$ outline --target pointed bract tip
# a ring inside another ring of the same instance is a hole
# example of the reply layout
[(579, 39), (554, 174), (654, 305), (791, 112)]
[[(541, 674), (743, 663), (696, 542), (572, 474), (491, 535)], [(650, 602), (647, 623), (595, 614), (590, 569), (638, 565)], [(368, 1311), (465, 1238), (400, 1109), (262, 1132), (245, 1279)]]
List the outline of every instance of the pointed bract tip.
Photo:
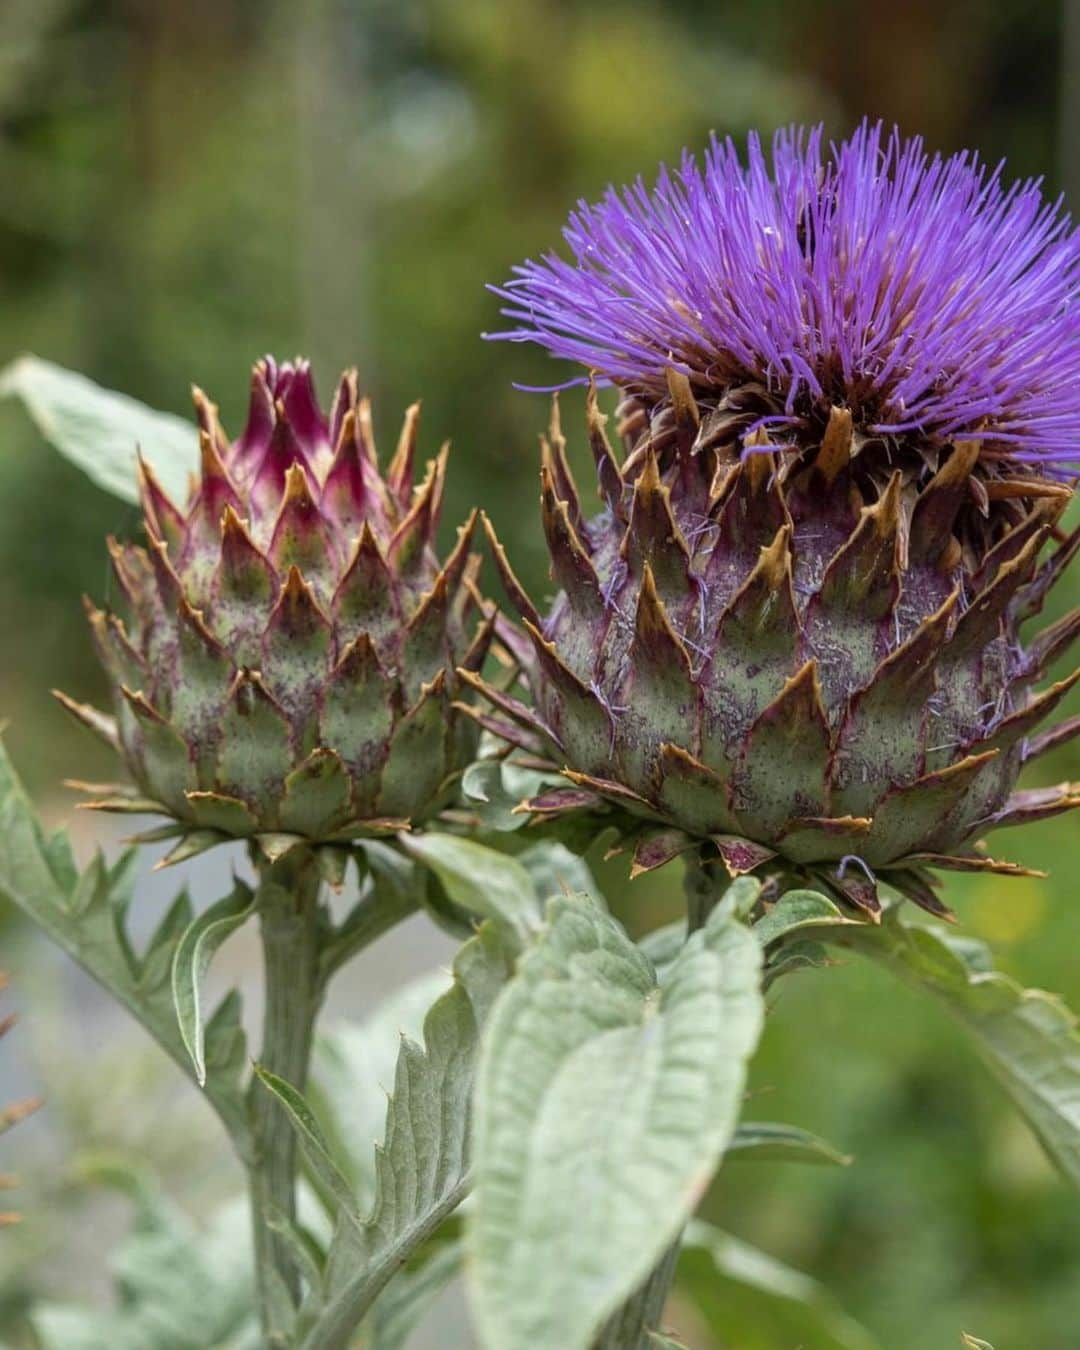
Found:
[(827, 424), (815, 461), (815, 467), (822, 475), (827, 485), (831, 485), (850, 461), (853, 437), (853, 419), (850, 409), (834, 405), (830, 410)]

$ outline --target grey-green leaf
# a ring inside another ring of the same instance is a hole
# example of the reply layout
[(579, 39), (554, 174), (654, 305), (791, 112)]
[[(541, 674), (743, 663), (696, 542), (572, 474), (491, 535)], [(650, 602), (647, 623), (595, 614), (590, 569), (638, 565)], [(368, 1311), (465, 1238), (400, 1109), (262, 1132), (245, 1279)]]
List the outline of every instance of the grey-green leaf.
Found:
[(907, 983), (931, 994), (971, 1036), (982, 1057), (1028, 1121), (1056, 1165), (1075, 1185), (1080, 1186), (1080, 1036), (1076, 1017), (1057, 997), (1039, 990), (1025, 989), (1011, 978), (992, 969), (989, 954), (982, 944), (908, 921), (893, 909), (880, 925), (857, 925), (838, 930), (820, 930), (829, 940), (880, 961)]
[(274, 1096), (285, 1111), (320, 1185), (336, 1199), (340, 1215), (358, 1223), (352, 1189), (334, 1159), (313, 1111), (303, 1094), (298, 1089), (260, 1064), (254, 1067), (255, 1076), (263, 1087)]
[(423, 1046), (405, 1037), (401, 1041), (392, 1095), (387, 1106), (384, 1140), (375, 1157), (375, 1200), (363, 1223), (339, 1222), (329, 1249), (324, 1282), (302, 1306), (296, 1343), (306, 1350), (342, 1350), (382, 1290), (463, 1199), (470, 1185), (470, 1104), (481, 1027), (512, 966), (512, 939), (505, 928), (487, 920), (458, 953), (453, 966), (454, 984), (434, 1002), (423, 1023)]
[(809, 890), (793, 890), (782, 895), (754, 925), (754, 931), (762, 946), (766, 947), (793, 932), (829, 925), (841, 925), (860, 922), (844, 915), (833, 901), (820, 893)]
[(842, 1153), (820, 1137), (794, 1126), (773, 1122), (741, 1122), (726, 1150), (731, 1160), (741, 1159), (774, 1162), (798, 1162), (811, 1164), (847, 1166), (852, 1162), (851, 1157)]
[(533, 883), (526, 868), (513, 857), (464, 838), (432, 832), (426, 832), (413, 838), (405, 838), (402, 843), (410, 854), (431, 869), (445, 888), (451, 900), (473, 914), (495, 920), (517, 935), (523, 945), (540, 926), (540, 912)]
[(591, 871), (584, 860), (561, 843), (553, 840), (544, 840), (527, 848), (515, 856), (531, 877), (536, 896), (541, 905), (554, 896), (575, 891), (582, 891), (599, 898), (599, 892)]
[(48, 1303), (32, 1315), (40, 1350), (192, 1350), (206, 1345), (221, 1350), (238, 1350), (258, 1344), (251, 1273), (250, 1215), (245, 1200), (229, 1202), (201, 1232), (161, 1194), (153, 1180), (111, 1168), (96, 1179), (128, 1192), (135, 1205), (136, 1224), (109, 1258), (118, 1292), (112, 1308)]
[(204, 1010), (202, 1004), (202, 985), (214, 955), (223, 942), (253, 914), (254, 898), (251, 888), (237, 878), (232, 892), (199, 915), (188, 925), (176, 947), (172, 963), (172, 993), (182, 1040), (193, 1062), (197, 1084), (205, 1086), (206, 1076)]
[(529, 812), (516, 810), (524, 801), (540, 792), (546, 783), (559, 781), (559, 776), (525, 769), (501, 759), (487, 759), (474, 762), (465, 771), (462, 778), (462, 792), (471, 812), (477, 816), (483, 828), (499, 832), (516, 832), (529, 822)]
[(154, 410), (127, 395), (102, 388), (84, 376), (31, 355), (23, 355), (0, 372), (0, 395), (20, 398), (41, 433), (63, 455), (108, 493), (130, 502), (137, 502), (136, 451), (151, 465), (164, 490), (181, 503), (187, 496), (188, 476), (198, 469), (198, 439), (193, 425), (176, 416)]
[(712, 1328), (740, 1350), (774, 1350), (778, 1346), (798, 1346), (802, 1350), (879, 1350), (874, 1340), (862, 1326), (849, 1317), (822, 1285), (754, 1247), (703, 1222), (695, 1221), (688, 1229), (678, 1267), (677, 1286), (694, 1300)]
[(484, 1345), (494, 1350), (584, 1350), (606, 1318), (632, 1293), (679, 1232), (709, 1184), (736, 1124), (747, 1064), (762, 1027), (761, 946), (724, 904), (678, 953), (661, 987), (652, 965), (613, 918), (587, 895), (552, 899), (547, 929), (522, 958), (516, 977), (500, 996), (487, 1030), (477, 1085), (477, 1195), (467, 1221), (473, 1300)]
[[(14, 904), (130, 1011), (186, 1073), (195, 1076), (191, 1058), (180, 1034), (169, 983), (155, 978), (163, 962), (167, 970), (171, 956), (160, 928), (146, 956), (149, 967), (137, 960), (127, 936), (125, 918), (132, 891), (134, 856), (129, 852), (109, 867), (97, 860), (79, 877), (68, 845), (60, 835), (48, 839), (0, 741), (0, 896)], [(247, 1114), (239, 1079), (245, 1060), (242, 1029), (238, 1017), (238, 999), (231, 1000), (212, 1018), (207, 1030), (207, 1060), (220, 1065), (207, 1081), (206, 1097), (219, 1114), (242, 1157), (250, 1145)]]
[(366, 1350), (405, 1350), (412, 1332), (422, 1321), (438, 1296), (460, 1271), (463, 1257), (463, 1245), (459, 1238), (438, 1245), (430, 1257), (415, 1269), (406, 1269), (394, 1277), (376, 1303), (369, 1319), (370, 1324), (369, 1337), (364, 1343)]
[(395, 1070), (403, 1035), (415, 1041), (422, 1039), (425, 1014), (450, 984), (449, 972), (439, 971), (420, 977), (399, 988), (361, 1023), (335, 1023), (320, 1030), (316, 1040), (311, 1082), (307, 1093), (335, 1158), (347, 1176), (361, 1212), (367, 1212), (375, 1198), (375, 1145), (381, 1136), (386, 1115), (388, 1091), (393, 1087)]

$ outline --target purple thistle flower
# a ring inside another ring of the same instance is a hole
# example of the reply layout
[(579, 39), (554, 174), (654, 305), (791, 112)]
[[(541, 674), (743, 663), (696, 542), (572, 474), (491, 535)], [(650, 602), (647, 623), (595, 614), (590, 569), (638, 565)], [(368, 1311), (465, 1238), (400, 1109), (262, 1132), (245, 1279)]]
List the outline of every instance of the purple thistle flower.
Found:
[(699, 402), (714, 403), (742, 389), (741, 406), (755, 410), (742, 432), (764, 427), (777, 445), (819, 435), (834, 404), (851, 409), (857, 432), (889, 442), (979, 440), (985, 458), (1026, 462), (1060, 478), (1080, 470), (1080, 237), (1059, 203), (1044, 200), (1039, 179), (1005, 186), (1000, 165), (991, 172), (973, 153), (929, 157), (922, 142), (865, 121), (845, 143), (825, 143), (822, 130), (784, 129), (773, 138), (771, 171), (759, 138), (751, 135), (744, 166), (732, 141), (713, 139), (701, 165), (687, 152), (676, 174), (663, 167), (651, 192), (641, 179), (592, 206), (581, 201), (564, 232), (573, 262), (551, 253), (515, 268), (515, 278), (495, 290), (516, 326), (488, 337), (538, 343), (555, 356), (580, 363), (648, 405), (665, 399), (670, 367), (686, 375)]

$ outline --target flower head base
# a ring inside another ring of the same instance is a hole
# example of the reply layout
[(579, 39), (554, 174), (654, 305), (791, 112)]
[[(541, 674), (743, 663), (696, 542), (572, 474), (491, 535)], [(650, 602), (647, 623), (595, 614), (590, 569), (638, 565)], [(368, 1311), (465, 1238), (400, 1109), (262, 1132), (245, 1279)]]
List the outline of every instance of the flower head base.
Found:
[(741, 448), (741, 439), (766, 426), (771, 444), (788, 449), (819, 445), (834, 406), (853, 416), (854, 453), (895, 468), (910, 454), (932, 475), (940, 448), (961, 438), (980, 446), (980, 473), (991, 482), (1039, 473), (1066, 478), (1080, 470), (1080, 234), (1032, 181), (1008, 187), (971, 154), (929, 158), (921, 143), (864, 123), (846, 143), (825, 145), (821, 129), (780, 131), (773, 141), (771, 171), (757, 137), (750, 138), (745, 168), (731, 140), (713, 141), (701, 166), (688, 154), (675, 174), (663, 168), (652, 192), (640, 181), (592, 206), (581, 202), (564, 233), (574, 261), (551, 254), (516, 268), (516, 278), (497, 290), (517, 326), (494, 337), (535, 342), (621, 386), (652, 421), (653, 443), (667, 423), (653, 414), (668, 407), (669, 371), (684, 376), (703, 411), (705, 441)]
[[(973, 553), (953, 532), (967, 502), (978, 445), (961, 442), (919, 492), (895, 469), (868, 505), (854, 484), (850, 417), (837, 412), (806, 468), (765, 450), (728, 463), (708, 453), (662, 457), (648, 439), (620, 463), (590, 392), (589, 431), (606, 510), (588, 520), (570, 473), (557, 418), (543, 444), (542, 515), (559, 593), (545, 617), (533, 606), (492, 535), (505, 586), (526, 627), (515, 647), (532, 697), (531, 705), (470, 675), (495, 711), (477, 714), (491, 730), (548, 761), (569, 780), (526, 803), (539, 818), (596, 810), (620, 826), (641, 872), (695, 847), (720, 854), (734, 875), (761, 867), (808, 877), (874, 915), (880, 910), (875, 881), (885, 880), (937, 915), (947, 914), (931, 883), (935, 867), (1016, 874), (1023, 869), (988, 858), (975, 844), (987, 830), (1080, 806), (1080, 784), (1013, 792), (1022, 765), (1080, 731), (1080, 717), (1038, 732), (1080, 674), (1036, 693), (1035, 684), (1080, 633), (1077, 610), (1023, 646), (1017, 634), (1080, 545), (1077, 534), (1039, 562), (1069, 494), (1040, 499), (986, 553)], [(693, 442), (702, 413), (685, 388), (676, 399), (678, 446)]]
[(411, 408), (385, 478), (378, 468), (368, 402), (358, 397), (355, 371), (342, 376), (329, 418), (320, 411), (307, 363), (279, 365), (268, 357), (254, 368), (248, 422), (237, 441), (224, 436), (213, 404), (195, 391), (203, 467), (183, 510), (167, 498), (147, 465), (140, 470), (147, 547), (111, 544), (112, 561), (129, 620), (88, 606), (94, 641), (113, 686), (115, 718), (62, 699), (68, 708), (122, 751), (139, 793), (115, 792), (96, 803), (109, 810), (161, 812), (174, 818), (182, 856), (232, 835), (334, 844), (409, 827), (436, 812), (475, 745), (475, 727), (451, 706), (460, 691), (458, 669), (478, 669), (491, 642), (495, 614), (480, 601), (474, 580), (480, 560), (469, 552), (474, 520), (466, 524), (443, 566), (432, 550), (445, 478), (445, 447), (414, 490), (414, 457), (419, 408)]

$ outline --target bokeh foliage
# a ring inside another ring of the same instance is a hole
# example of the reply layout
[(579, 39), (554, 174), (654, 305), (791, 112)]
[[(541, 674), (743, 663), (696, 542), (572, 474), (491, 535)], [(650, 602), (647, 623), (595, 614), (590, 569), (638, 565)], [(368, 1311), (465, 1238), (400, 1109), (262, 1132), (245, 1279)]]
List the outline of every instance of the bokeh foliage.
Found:
[[(547, 359), (524, 348), (479, 341), (498, 315), (483, 283), (503, 279), (514, 260), (553, 244), (571, 202), (673, 157), (708, 134), (821, 118), (840, 133), (865, 113), (897, 120), (945, 151), (971, 144), (1021, 174), (1045, 173), (1052, 191), (1067, 182), (1056, 133), (1062, 15), (1051, 1), (870, 6), (850, 0), (737, 0), (722, 6), (684, 0), (466, 0), (311, 0), (303, 6), (247, 0), (6, 0), (0, 29), (0, 362), (28, 348), (164, 408), (184, 413), (192, 380), (220, 401), (227, 427), (239, 425), (249, 363), (264, 350), (310, 353), (325, 392), (336, 369), (354, 359), (375, 399), (376, 426), (389, 442), (406, 402), (423, 397), (425, 448), (454, 437), (446, 528), (478, 500), (488, 507), (533, 592), (544, 590), (544, 553), (536, 513), (536, 436), (547, 417), (543, 398), (511, 388), (560, 378)], [(887, 1346), (937, 1350), (974, 1326), (994, 1344), (1070, 1350), (1080, 1318), (1080, 1214), (996, 1089), (937, 1013), (872, 969), (852, 966), (783, 984), (752, 1077), (765, 1114), (812, 1128), (858, 1158), (851, 1169), (725, 1169), (710, 1206), (724, 1226), (822, 1279)], [(107, 595), (103, 533), (133, 530), (135, 516), (45, 449), (17, 408), (1, 406), (0, 423), (0, 718), (10, 718), (9, 749), (41, 800), (67, 810), (55, 787), (62, 776), (107, 777), (110, 765), (62, 719), (46, 692), (57, 683), (79, 696), (103, 696), (77, 597)], [(1077, 829), (1067, 816), (1001, 839), (1010, 856), (1055, 872), (1050, 882), (956, 879), (952, 893), (964, 924), (996, 946), (1004, 969), (1080, 1004), (1080, 920), (1070, 875)], [(673, 873), (625, 888), (618, 865), (600, 870), (640, 925), (667, 917), (678, 885)], [(1076, 748), (1043, 766), (1044, 782), (1080, 775)], [(582, 398), (564, 397), (567, 431), (581, 426)], [(1077, 600), (1076, 575), (1054, 602), (1055, 616)]]

